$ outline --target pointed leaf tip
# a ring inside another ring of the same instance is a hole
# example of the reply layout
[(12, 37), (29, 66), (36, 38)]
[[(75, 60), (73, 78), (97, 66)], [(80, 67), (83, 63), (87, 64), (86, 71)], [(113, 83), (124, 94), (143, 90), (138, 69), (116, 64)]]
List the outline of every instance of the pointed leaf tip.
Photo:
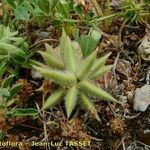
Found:
[(80, 94), (82, 103), (87, 110), (91, 112), (98, 121), (101, 122), (100, 118), (99, 117), (96, 109), (93, 103), (92, 102), (85, 94), (82, 93)]
[(63, 96), (64, 92), (62, 89), (58, 89), (60, 90), (57, 90), (49, 96), (49, 97), (44, 104), (42, 108), (42, 110), (49, 108), (56, 104), (59, 99)]
[(99, 87), (98, 87), (94, 84), (93, 84), (86, 80), (85, 80), (81, 82), (80, 81), (79, 87), (89, 93), (96, 96), (97, 97), (102, 99), (106, 101), (110, 101), (118, 103), (118, 101), (109, 94)]
[(77, 89), (76, 85), (75, 85), (71, 87), (68, 92), (66, 96), (65, 105), (66, 106), (67, 118), (69, 119), (71, 115), (74, 108), (75, 108), (77, 97)]

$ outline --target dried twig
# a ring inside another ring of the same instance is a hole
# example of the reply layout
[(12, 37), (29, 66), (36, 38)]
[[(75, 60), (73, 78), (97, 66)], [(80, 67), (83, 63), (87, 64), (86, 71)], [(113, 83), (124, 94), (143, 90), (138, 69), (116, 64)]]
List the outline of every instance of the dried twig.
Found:
[(120, 55), (120, 51), (118, 54), (117, 52), (117, 56), (114, 62), (112, 70), (114, 75), (117, 76), (115, 71), (116, 69), (117, 63), (119, 59)]
[(34, 44), (29, 47), (29, 49), (33, 49), (35, 47), (39, 46), (44, 43), (49, 42), (58, 42), (58, 40), (56, 39), (45, 39), (38, 41), (34, 43)]
[[(47, 132), (47, 127), (45, 123), (43, 123), (44, 135), (44, 137), (43, 141), (45, 141), (49, 143), (48, 136), (49, 136)], [(45, 102), (45, 94), (43, 94), (42, 104), (46, 103)], [(47, 145), (46, 149), (50, 150), (50, 146), (48, 145)], [(45, 114), (44, 109), (43, 111), (43, 117)]]
[(126, 150), (125, 146), (124, 139), (121, 140), (123, 150)]
[(17, 125), (21, 126), (33, 129), (40, 131), (42, 131), (44, 130), (33, 126), (32, 126), (24, 124), (19, 124)]

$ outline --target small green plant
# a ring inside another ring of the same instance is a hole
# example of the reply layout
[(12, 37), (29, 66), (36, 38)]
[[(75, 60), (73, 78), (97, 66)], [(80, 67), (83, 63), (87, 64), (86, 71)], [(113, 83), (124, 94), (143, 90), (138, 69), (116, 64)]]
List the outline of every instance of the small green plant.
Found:
[(101, 33), (98, 31), (91, 29), (88, 34), (89, 35), (83, 35), (79, 36), (79, 30), (76, 30), (74, 36), (76, 41), (79, 43), (84, 57), (87, 56), (93, 52), (94, 49), (95, 51), (96, 46), (99, 41), (101, 37)]
[(41, 24), (45, 21), (43, 20), (47, 20), (47, 18), (51, 18), (51, 14), (53, 14), (53, 10), (54, 10), (56, 5), (58, 1), (59, 0), (50, 0), (52, 1), (46, 0), (32, 0), (28, 1), (24, 0), (6, 0), (7, 4), (12, 8), (12, 11), (15, 17), (15, 20), (22, 20), (26, 22), (27, 24), (32, 18), (32, 22), (34, 20), (36, 20), (39, 25), (43, 25)]
[[(96, 15), (95, 11), (91, 10), (90, 10), (85, 13), (84, 8), (81, 7), (81, 4), (76, 5), (76, 3), (72, 0), (41, 0), (32, 0), (28, 1), (24, 0), (14, 0), (16, 1), (10, 0), (6, 0), (6, 4), (10, 6), (15, 17), (15, 19), (9, 19), (14, 21), (10, 23), (15, 25), (16, 26), (16, 21), (22, 20), (25, 22), (26, 30), (28, 27), (28, 23), (34, 22), (38, 24), (39, 28), (46, 24), (52, 24), (56, 27), (60, 28), (63, 27), (68, 35), (71, 35), (75, 26), (75, 24), (79, 23), (83, 23), (88, 25), (89, 26), (95, 26), (95, 22), (97, 24), (100, 22), (107, 24), (107, 22), (110, 24), (112, 18), (118, 15), (117, 13), (113, 14), (110, 14), (110, 4), (109, 0), (107, 0), (107, 11), (103, 12), (99, 6), (96, 0), (93, 1), (94, 6), (98, 14)], [(10, 14), (8, 15), (3, 15), (6, 16), (11, 16)]]
[(18, 97), (16, 97), (17, 94), (21, 88), (22, 85), (20, 84), (13, 84), (15, 85), (11, 86), (12, 81), (15, 76), (13, 75), (11, 75), (9, 76), (5, 79), (2, 79), (1, 77), (0, 90), (0, 109), (1, 113), (5, 116), (9, 115), (14, 116), (33, 116), (38, 114), (37, 110), (33, 108), (28, 108), (22, 109), (23, 108), (10, 107), (19, 101)]
[(5, 136), (5, 131), (4, 133), (1, 129), (0, 132), (0, 140), (3, 140)]
[(10, 5), (15, 16), (15, 19), (18, 20), (23, 20), (28, 22), (30, 19), (35, 20), (37, 21), (39, 25), (43, 25), (41, 24), (48, 20), (50, 21), (55, 20), (61, 21), (61, 23), (63, 19), (69, 19), (70, 15), (70, 11), (71, 12), (73, 8), (73, 4), (72, 0), (71, 1), (63, 0), (43, 0), (32, 0), (28, 1), (24, 0), (15, 0), (17, 1), (10, 0), (6, 0), (9, 5)]
[(58, 101), (60, 99), (64, 96), (65, 100), (65, 105), (67, 114), (67, 118), (70, 118), (72, 112), (76, 105), (79, 99), (81, 102), (85, 107), (87, 109), (92, 112), (98, 120), (100, 120), (95, 107), (93, 103), (88, 96), (93, 95), (99, 98), (107, 101), (118, 102), (118, 101), (109, 94), (99, 87), (96, 86), (94, 82), (95, 79), (100, 76), (107, 72), (111, 69), (112, 65), (106, 66), (104, 65), (106, 61), (110, 54), (110, 53), (99, 59), (96, 58), (96, 55), (97, 51), (93, 51), (87, 58), (83, 58), (82, 52), (81, 51), (74, 48), (70, 39), (66, 34), (64, 30), (63, 31), (63, 35), (62, 33), (59, 49), (54, 49), (46, 43), (46, 52), (40, 51), (38, 52), (40, 53), (47, 64), (48, 65), (45, 65), (41, 63), (35, 63), (38, 65), (33, 65), (33, 68), (38, 71), (47, 78), (51, 79), (60, 85), (60, 88), (50, 95), (50, 96), (43, 105), (42, 110), (46, 109), (55, 105)]
[(52, 23), (53, 23), (55, 27), (64, 27), (68, 33), (69, 34), (71, 34), (73, 29), (74, 23), (75, 22), (71, 22), (71, 13), (73, 10), (73, 0), (68, 1), (66, 0), (32, 0), (28, 1), (24, 0), (15, 0), (17, 1), (10, 0), (6, 0), (8, 5), (12, 8), (12, 11), (15, 17), (14, 21), (15, 20), (20, 21), (18, 20), (23, 20), (26, 24), (25, 23), (26, 29), (28, 24), (32, 19), (32, 23), (33, 22), (37, 23), (39, 27), (42, 27), (42, 25), (48, 22), (51, 24)]
[(1, 78), (2, 81), (0, 89), (0, 95), (1, 99), (0, 104), (0, 108), (4, 108), (4, 109), (8, 107), (14, 103), (15, 103), (16, 99), (12, 98), (17, 94), (17, 92), (20, 90), (21, 86), (22, 85), (16, 84), (12, 87), (10, 86), (12, 81), (14, 77), (14, 75), (11, 75), (5, 79), (2, 80)]
[[(22, 65), (26, 63), (28, 59), (29, 55), (28, 57), (27, 51), (28, 47), (26, 42), (24, 42), (24, 38), (20, 37), (17, 37), (18, 32), (17, 31), (13, 32), (11, 32), (10, 28), (2, 25), (0, 25), (0, 65), (5, 62), (5, 67), (11, 66), (13, 68), (17, 68), (18, 65)], [(14, 66), (11, 65), (13, 64)]]
[(136, 23), (136, 24), (140, 23), (141, 24), (146, 23), (146, 20), (150, 14), (148, 10), (147, 9), (146, 3), (143, 1), (139, 1), (141, 2), (134, 0), (125, 0), (121, 9), (126, 22), (132, 23)]

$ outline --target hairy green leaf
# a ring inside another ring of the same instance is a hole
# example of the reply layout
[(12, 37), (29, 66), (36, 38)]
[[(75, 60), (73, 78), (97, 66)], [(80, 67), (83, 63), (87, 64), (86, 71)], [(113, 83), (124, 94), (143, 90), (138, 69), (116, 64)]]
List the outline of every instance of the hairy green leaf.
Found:
[(63, 61), (60, 50), (60, 47), (58, 46), (55, 48), (54, 48), (48, 44), (46, 43), (45, 42), (46, 53), (50, 54), (51, 56), (57, 58), (55, 59), (59, 59), (59, 61), (61, 61), (64, 65)]
[(84, 78), (85, 74), (86, 76), (92, 66), (95, 59), (96, 59), (96, 55), (97, 51), (95, 51), (85, 59), (81, 65), (80, 68), (78, 75), (79, 80), (80, 79)]
[(65, 101), (66, 110), (67, 114), (67, 118), (69, 118), (70, 117), (73, 110), (75, 106), (77, 98), (77, 88), (75, 84), (74, 86), (73, 86), (68, 90)]
[(91, 100), (89, 100), (89, 99), (85, 94), (81, 93), (81, 101), (85, 108), (93, 114), (94, 114), (95, 118), (100, 122), (101, 121), (98, 115), (95, 107)]
[(22, 108), (15, 108), (17, 109), (13, 109), (11, 110), (6, 112), (6, 115), (19, 116), (35, 116), (39, 113), (38, 112), (36, 109), (32, 108), (20, 109)]
[(11, 75), (5, 79), (2, 84), (2, 88), (8, 88), (10, 85), (14, 77), (14, 75)]
[(0, 52), (2, 48), (4, 50), (5, 50), (9, 53), (13, 53), (11, 54), (15, 53), (22, 52), (19, 48), (13, 45), (1, 42), (0, 43)]
[(46, 69), (48, 68), (42, 68), (37, 66), (33, 66), (34, 69), (38, 71), (46, 77), (52, 79), (57, 83), (64, 86), (64, 85), (68, 85), (76, 82), (76, 79), (74, 75), (68, 72), (64, 72), (56, 70)]
[(39, 52), (42, 56), (45, 62), (51, 67), (63, 69), (64, 67), (63, 63), (58, 59), (45, 52), (39, 51)]
[(58, 100), (63, 96), (64, 92), (64, 90), (60, 89), (58, 90), (57, 90), (49, 96), (49, 97), (44, 104), (42, 108), (42, 110), (49, 108), (57, 103)]
[(67, 70), (73, 73), (75, 73), (76, 69), (76, 59), (75, 50), (74, 50), (70, 39), (66, 34), (63, 28), (63, 33), (61, 38), (60, 47), (60, 51), (62, 51), (62, 53), (64, 60), (65, 65)]
[(110, 71), (113, 65), (109, 65), (107, 66), (103, 66), (92, 75), (91, 75), (90, 79), (96, 79), (98, 77), (102, 76), (106, 73)]
[(18, 90), (20, 90), (22, 85), (20, 84), (16, 84), (11, 88), (10, 92), (10, 96), (9, 99), (13, 97), (14, 96), (16, 95), (14, 94), (18, 94), (16, 93), (20, 91)]
[(9, 97), (10, 95), (10, 91), (9, 93), (8, 89), (4, 88), (0, 88), (0, 98), (1, 96), (5, 97)]
[(0, 65), (0, 78), (2, 76), (6, 68), (6, 63), (4, 62), (3, 61)]
[(111, 54), (112, 53), (108, 53), (108, 54), (102, 57), (96, 61), (95, 62), (92, 67), (90, 71), (88, 76), (90, 77), (90, 76), (98, 70), (101, 68), (99, 67), (102, 67), (106, 62), (108, 58)]
[(99, 98), (101, 98), (105, 100), (115, 102), (119, 102), (109, 94), (103, 90), (99, 87), (98, 87), (94, 84), (90, 83), (90, 82), (85, 80), (85, 81), (80, 82), (79, 85), (80, 88), (86, 91), (90, 94), (97, 96)]

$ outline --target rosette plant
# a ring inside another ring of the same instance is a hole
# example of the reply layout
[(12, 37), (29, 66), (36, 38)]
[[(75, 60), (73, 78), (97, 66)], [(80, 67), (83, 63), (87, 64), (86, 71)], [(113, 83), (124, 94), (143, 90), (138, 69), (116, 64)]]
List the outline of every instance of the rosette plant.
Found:
[(64, 30), (63, 31), (60, 42), (59, 48), (55, 49), (54, 49), (50, 46), (47, 44), (45, 44), (46, 48), (46, 52), (40, 51), (39, 51), (47, 65), (38, 62), (33, 65), (33, 68), (37, 71), (41, 73), (44, 77), (51, 79), (55, 82), (60, 85), (60, 88), (52, 93), (45, 102), (42, 108), (42, 110), (49, 108), (56, 104), (63, 96), (65, 100), (65, 105), (67, 116), (69, 119), (78, 101), (80, 101), (84, 106), (87, 109), (93, 114), (94, 114), (95, 118), (100, 121), (100, 120), (93, 102), (90, 99), (90, 95), (91, 95), (95, 96), (101, 100), (111, 101), (114, 102), (119, 102), (109, 94), (95, 84), (95, 79), (100, 76), (109, 71), (112, 67), (112, 65), (108, 65), (108, 66), (105, 65), (106, 61), (110, 55), (110, 53), (106, 55), (101, 58), (100, 59), (96, 57), (97, 51), (93, 51), (90, 55), (85, 58), (84, 59), (80, 49), (77, 50), (73, 45), (71, 40), (70, 39), (66, 34)]
[(24, 64), (27, 60), (28, 56), (27, 57), (27, 52), (26, 52), (28, 45), (27, 47), (27, 43), (26, 43), (24, 38), (22, 37), (18, 37), (18, 32), (16, 31), (12, 32), (9, 27), (6, 27), (2, 25), (0, 25), (0, 65), (3, 61), (4, 62), (8, 65), (13, 63), (12, 62), (16, 65), (20, 64)]

